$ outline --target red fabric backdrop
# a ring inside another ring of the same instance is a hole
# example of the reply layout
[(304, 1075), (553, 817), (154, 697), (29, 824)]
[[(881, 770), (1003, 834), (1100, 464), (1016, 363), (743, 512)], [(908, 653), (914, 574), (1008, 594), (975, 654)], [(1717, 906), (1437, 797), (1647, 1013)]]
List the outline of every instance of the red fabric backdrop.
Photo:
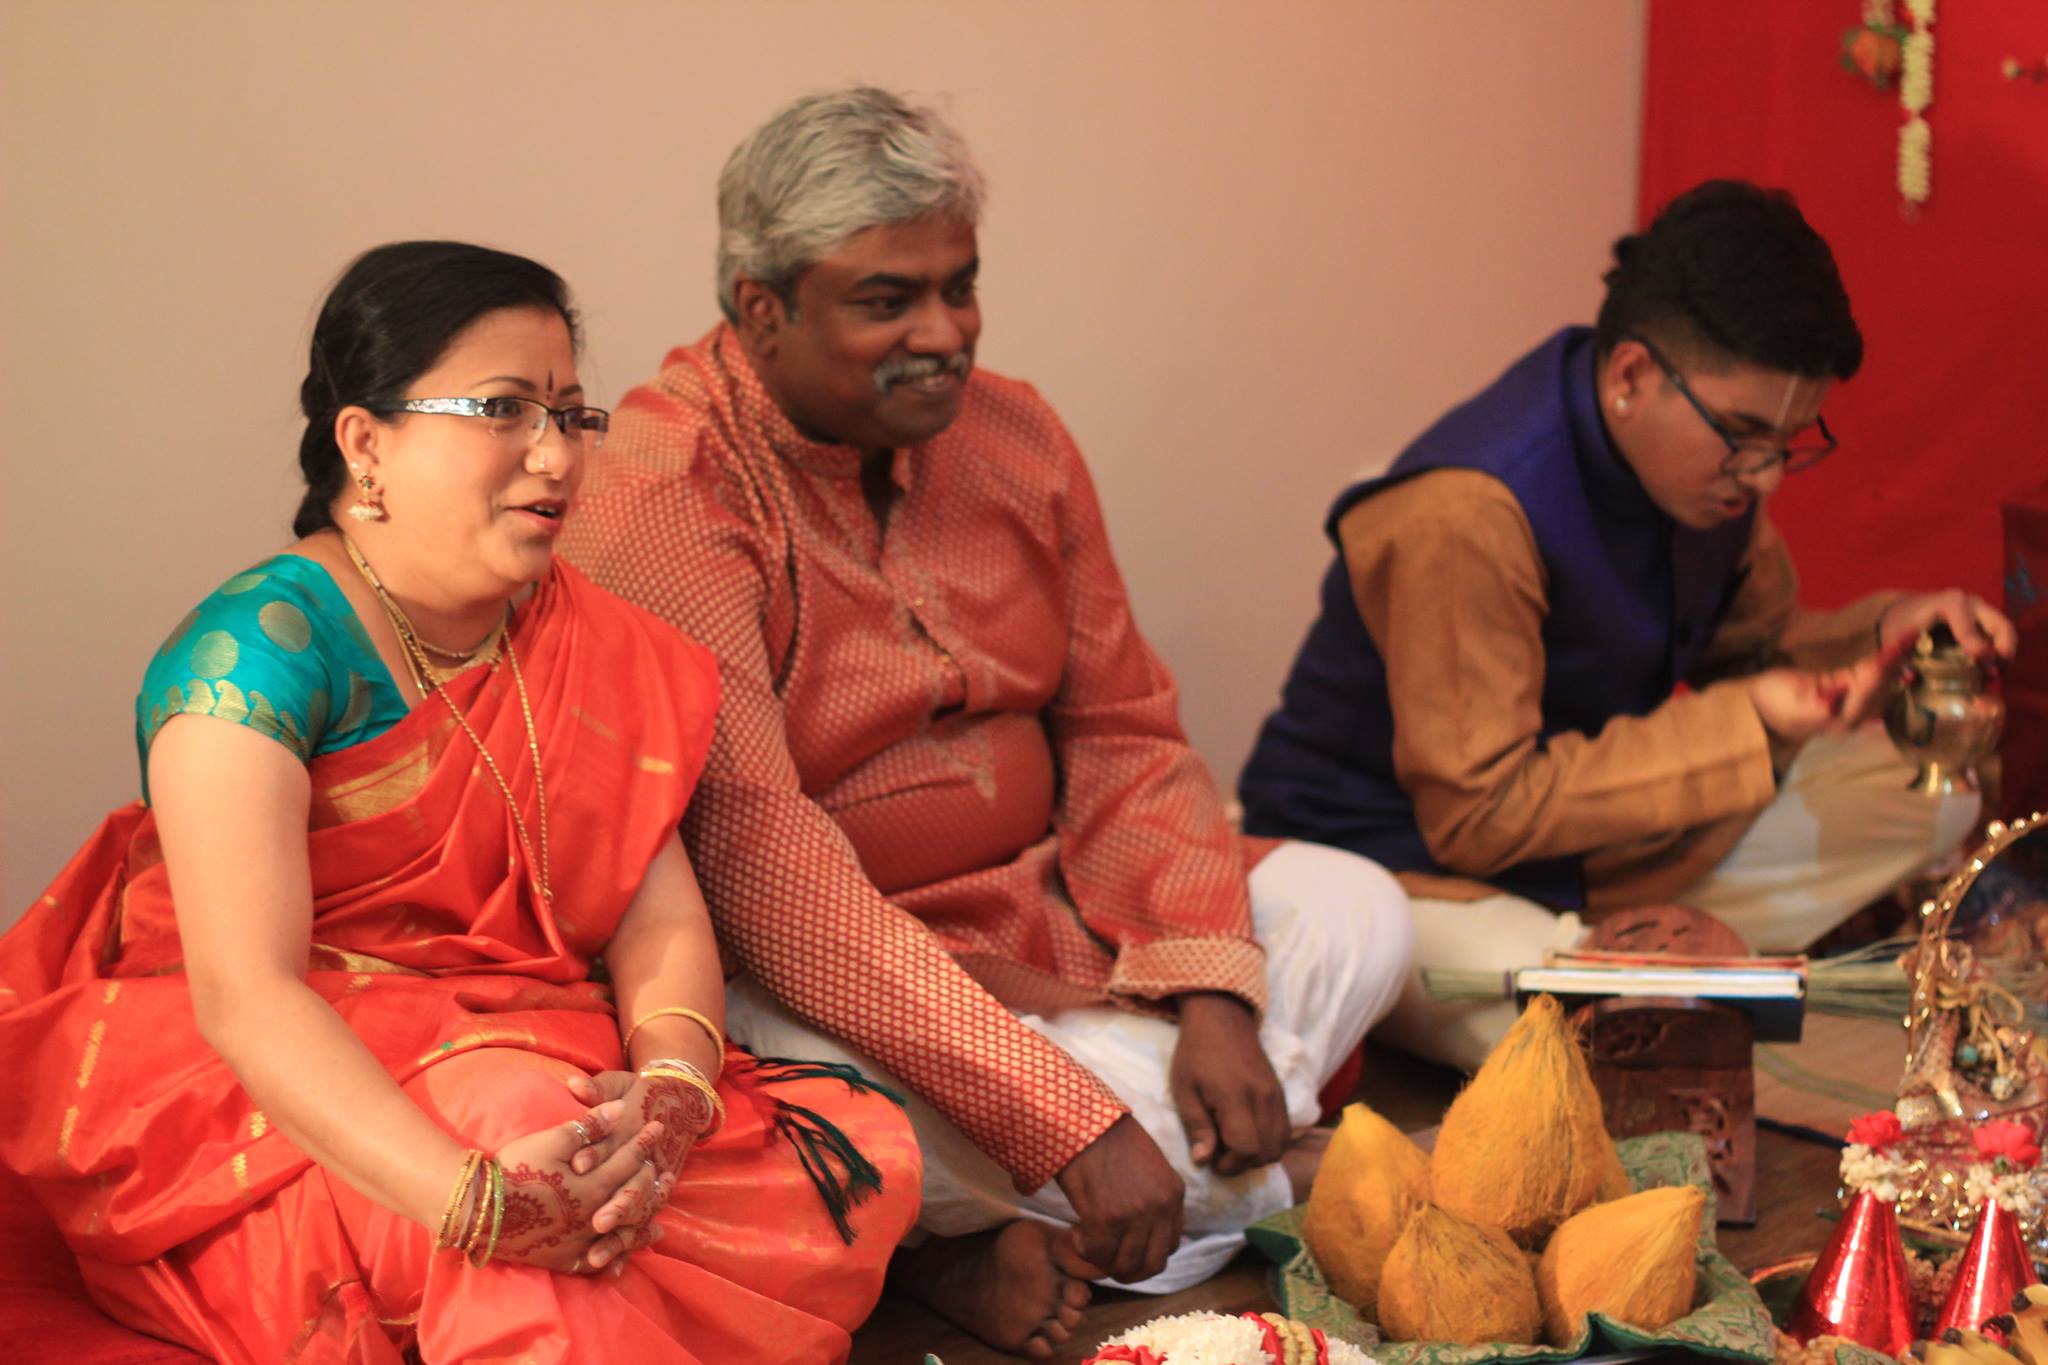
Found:
[(2048, 49), (2048, 4), (1942, 0), (1935, 23), (1932, 196), (1912, 222), (1903, 217), (1895, 182), (1896, 131), (1903, 117), (1895, 91), (1879, 92), (1837, 64), (1842, 32), (1860, 19), (1860, 0), (1652, 0), (1649, 10), (1641, 186), (1643, 221), (1675, 193), (1710, 176), (1738, 176), (1790, 189), (1834, 248), (1868, 344), (1864, 369), (1830, 398), (1826, 412), (1843, 445), (1827, 462), (1786, 482), (1772, 505), (1796, 555), (1810, 605), (1835, 605), (1874, 587), (1963, 587), (2000, 601), (2000, 500), (2048, 480), (2048, 84), (2006, 81), (1998, 68), (2007, 55), (2037, 62)]

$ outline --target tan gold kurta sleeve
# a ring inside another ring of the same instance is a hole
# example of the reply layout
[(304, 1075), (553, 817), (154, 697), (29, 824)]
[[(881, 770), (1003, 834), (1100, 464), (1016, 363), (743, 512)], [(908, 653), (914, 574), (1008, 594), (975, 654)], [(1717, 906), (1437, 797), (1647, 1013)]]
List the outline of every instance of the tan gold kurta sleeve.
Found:
[[(1813, 669), (1842, 668), (1869, 652), (1875, 645), (1875, 625), (1885, 609), (1905, 595), (1897, 592), (1875, 593), (1835, 611), (1813, 611), (1797, 605), (1798, 577), (1788, 549), (1766, 512), (1759, 512), (1745, 563), (1746, 577), (1724, 619), (1694, 668), (1694, 685), (1784, 665)], [(1671, 901), (1717, 866), (1750, 827), (1753, 811), (1698, 826), (1596, 851), (1586, 859), (1588, 906), (1595, 909)], [(1780, 764), (1789, 763), (1789, 753), (1778, 754)]]
[(1546, 577), (1527, 519), (1506, 486), (1477, 471), (1439, 470), (1410, 479), (1357, 504), (1337, 527), (1358, 608), (1386, 663), (1394, 726), (1393, 761), (1431, 854), (1449, 870), (1480, 879), (1526, 860), (1670, 844), (1675, 832), (1751, 817), (1775, 796), (1775, 782), (1766, 734), (1740, 682), (1724, 682), (1674, 697), (1643, 717), (1618, 716), (1594, 735), (1564, 733), (1540, 739), (1545, 660), (1541, 631), (1548, 608)]
[(1696, 665), (1695, 677), (1722, 676), (1783, 664), (1809, 669), (1826, 669), (1847, 666), (1876, 648), (1875, 629), (1882, 612), (1907, 594), (1893, 591), (1871, 594), (1835, 611), (1815, 611), (1797, 604), (1798, 578), (1788, 548), (1766, 512), (1759, 511), (1746, 561), (1747, 575), (1719, 629)]

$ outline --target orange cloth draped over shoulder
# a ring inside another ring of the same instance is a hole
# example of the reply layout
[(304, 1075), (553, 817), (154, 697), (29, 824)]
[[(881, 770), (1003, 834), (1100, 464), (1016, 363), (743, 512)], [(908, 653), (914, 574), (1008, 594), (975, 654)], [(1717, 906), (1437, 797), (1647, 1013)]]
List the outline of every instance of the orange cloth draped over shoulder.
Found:
[[(113, 813), (0, 945), (0, 1049), (11, 1075), (0, 1101), (0, 1160), (26, 1176), (74, 1249), (95, 1299), (123, 1322), (228, 1360), (335, 1362), (462, 1361), (826, 1361), (845, 1357), (850, 1331), (874, 1305), (890, 1250), (914, 1219), (921, 1173), (914, 1138), (893, 1102), (839, 1078), (731, 1054), (722, 1083), (729, 1120), (693, 1149), (661, 1220), (664, 1240), (629, 1257), (624, 1276), (580, 1277), (432, 1252), (430, 1230), (378, 1208), (309, 1160), (258, 1110), (196, 1028), (154, 816), (140, 802)], [(441, 701), (430, 698), (382, 736), (312, 761), (313, 989), (329, 1002), (419, 1104), (466, 1144), (487, 1148), (580, 1113), (565, 1079), (624, 1066), (617, 1019), (604, 988), (586, 979), (663, 840), (672, 837), (704, 759), (718, 695), (712, 658), (669, 627), (559, 565), (512, 627), (545, 768), (555, 898), (551, 913), (534, 892), (502, 790)], [(507, 670), (465, 672), (447, 689), (518, 794), (527, 829), (537, 834), (539, 813), (523, 709)], [(848, 1242), (775, 1120), (799, 1105), (832, 1124), (871, 1162), (882, 1188), (846, 1210)]]

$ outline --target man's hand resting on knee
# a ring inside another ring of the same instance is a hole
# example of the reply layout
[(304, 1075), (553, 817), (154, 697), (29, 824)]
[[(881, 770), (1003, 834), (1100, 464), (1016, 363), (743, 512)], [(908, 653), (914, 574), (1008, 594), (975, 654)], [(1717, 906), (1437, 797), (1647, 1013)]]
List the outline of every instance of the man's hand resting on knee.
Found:
[(1076, 1210), (1079, 1253), (1095, 1277), (1108, 1277), (1128, 1284), (1141, 1281), (1159, 1273), (1182, 1236), (1185, 1185), (1153, 1140), (1133, 1117), (1126, 1113), (1064, 1166), (1055, 1179)]
[(1272, 1163), (1284, 1153), (1290, 1136), (1285, 1093), (1263, 1050), (1252, 1009), (1237, 997), (1219, 993), (1195, 993), (1179, 997), (1180, 1032), (1169, 1074), (1170, 1092), (1188, 1135), (1191, 1158), (1196, 1165), (1211, 1164), (1220, 1175), (1230, 1176)]

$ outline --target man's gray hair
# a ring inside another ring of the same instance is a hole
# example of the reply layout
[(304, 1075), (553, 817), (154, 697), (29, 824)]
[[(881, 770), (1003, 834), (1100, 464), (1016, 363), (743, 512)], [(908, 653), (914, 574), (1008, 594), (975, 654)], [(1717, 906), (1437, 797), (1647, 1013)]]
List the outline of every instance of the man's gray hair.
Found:
[(719, 177), (718, 300), (724, 315), (737, 322), (737, 281), (744, 276), (769, 286), (791, 305), (798, 275), (861, 230), (937, 215), (977, 226), (985, 189), (963, 138), (938, 114), (878, 88), (859, 86), (803, 97), (780, 111), (734, 150)]

